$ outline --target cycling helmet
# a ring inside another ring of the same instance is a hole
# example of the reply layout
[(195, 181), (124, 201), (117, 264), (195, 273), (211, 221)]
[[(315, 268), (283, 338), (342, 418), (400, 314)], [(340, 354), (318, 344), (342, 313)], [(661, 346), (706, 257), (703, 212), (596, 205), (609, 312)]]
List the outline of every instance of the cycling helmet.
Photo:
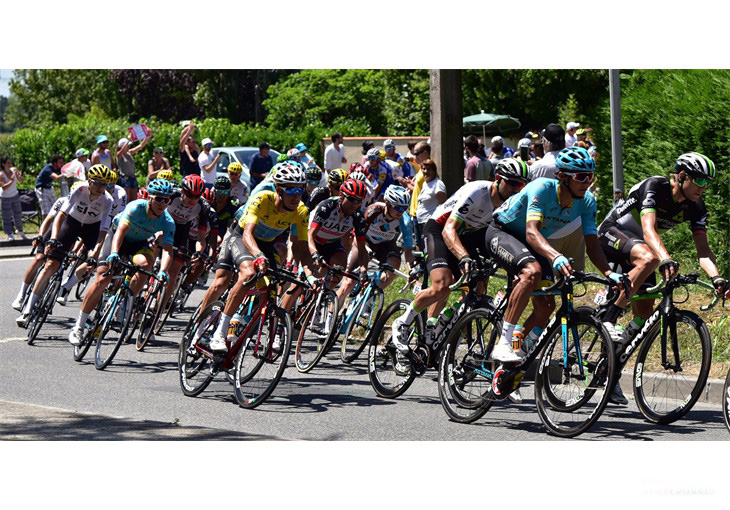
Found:
[(530, 176), (528, 166), (523, 160), (514, 158), (505, 158), (500, 160), (496, 167), (495, 173), (507, 179), (515, 179), (525, 181), (530, 181)]
[(237, 162), (233, 162), (228, 165), (227, 169), (227, 173), (232, 174), (241, 174), (243, 170), (243, 167), (241, 163)]
[(114, 183), (117, 180), (112, 180), (112, 172), (109, 168), (102, 164), (97, 164), (90, 167), (87, 173), (87, 178), (90, 179), (102, 181), (109, 183), (110, 182)]
[(168, 169), (166, 169), (158, 172), (158, 178), (163, 179), (170, 181), (174, 180), (173, 179), (173, 174), (172, 170)]
[(376, 148), (372, 148), (367, 151), (367, 157), (370, 158), (380, 158), (380, 150)]
[(333, 185), (340, 184), (344, 182), (347, 177), (345, 170), (341, 169), (333, 169), (328, 172), (328, 182)]
[(193, 174), (185, 177), (182, 182), (182, 190), (190, 193), (195, 196), (201, 196), (206, 188), (203, 179), (198, 175)]
[(118, 180), (118, 175), (116, 171), (114, 170), (109, 170), (110, 174), (110, 179), (107, 183), (107, 188), (112, 190), (115, 186)]
[(87, 156), (89, 155), (89, 151), (87, 149), (83, 148), (80, 149), (75, 152), (75, 157), (78, 158), (83, 156)]
[(586, 172), (595, 172), (595, 161), (588, 153), (586, 149), (579, 147), (569, 147), (561, 150), (556, 159), (556, 165), (559, 170), (565, 173)]
[(400, 186), (391, 185), (386, 189), (384, 196), (385, 200), (391, 205), (395, 207), (402, 207), (409, 206), (411, 201), (410, 196), (408, 192), (404, 187)]
[(277, 159), (277, 163), (280, 163), (285, 162), (289, 160), (289, 158), (287, 154), (282, 153), (282, 154), (279, 155)]
[(391, 139), (386, 139), (383, 144), (383, 148), (387, 150), (387, 149), (391, 148), (395, 149), (397, 147), (396, 146), (395, 142)]
[(358, 181), (364, 182), (368, 179), (365, 173), (359, 170), (358, 170), (351, 173), (350, 172), (349, 178)]
[(275, 166), (279, 167), (274, 171), (273, 180), (276, 185), (297, 184), (306, 184), (306, 179), (305, 175), (300, 165), (292, 163), (283, 163)]
[(344, 182), (340, 188), (340, 192), (344, 195), (362, 200), (364, 200), (366, 196), (367, 192), (364, 182), (358, 181), (348, 178)]
[(696, 152), (690, 152), (681, 155), (677, 160), (674, 167), (677, 172), (684, 170), (690, 177), (705, 177), (713, 180), (716, 176), (716, 169), (714, 164), (708, 157)]
[(314, 166), (307, 168), (305, 171), (305, 175), (308, 180), (316, 181), (320, 181), (322, 177), (322, 173), (321, 169), (315, 166)]
[(160, 178), (156, 178), (150, 182), (147, 186), (147, 190), (148, 194), (153, 195), (172, 195), (174, 191), (172, 184), (168, 181)]
[(531, 141), (529, 138), (522, 138), (524, 139), (520, 139), (517, 145), (518, 149), (524, 147), (530, 148), (532, 142)]
[(214, 189), (210, 187), (210, 189), (206, 188), (203, 193), (202, 196), (207, 202), (211, 203), (215, 200), (216, 194)]
[(230, 180), (227, 176), (221, 175), (215, 178), (214, 185), (214, 189), (224, 191), (230, 191), (232, 184)]
[(138, 199), (148, 199), (149, 197), (147, 190), (145, 187), (142, 187), (138, 189), (137, 196)]
[(385, 160), (387, 157), (387, 155), (385, 151), (379, 151), (380, 158), (381, 160)]
[(286, 152), (289, 159), (297, 158), (300, 157), (300, 153), (298, 149), (294, 148), (293, 148)]
[(349, 170), (350, 174), (357, 171), (365, 172), (365, 169), (362, 164), (358, 162), (355, 162), (350, 165)]

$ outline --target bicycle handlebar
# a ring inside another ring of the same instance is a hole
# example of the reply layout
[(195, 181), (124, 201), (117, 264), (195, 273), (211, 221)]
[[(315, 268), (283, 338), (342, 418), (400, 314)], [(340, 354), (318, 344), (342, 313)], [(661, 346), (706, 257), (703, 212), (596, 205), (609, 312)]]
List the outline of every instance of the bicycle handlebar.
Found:
[(149, 277), (157, 279), (157, 275), (144, 269), (137, 265), (126, 261), (120, 258), (110, 266), (108, 270), (101, 275), (104, 276), (108, 276), (112, 273), (113, 269), (112, 265), (119, 265), (126, 270), (130, 270), (134, 273), (141, 273)]

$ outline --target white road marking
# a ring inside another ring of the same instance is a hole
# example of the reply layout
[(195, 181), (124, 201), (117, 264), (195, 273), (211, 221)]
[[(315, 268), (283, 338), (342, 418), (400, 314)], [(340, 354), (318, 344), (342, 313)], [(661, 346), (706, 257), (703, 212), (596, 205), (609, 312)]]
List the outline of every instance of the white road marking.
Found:
[(14, 338), (0, 339), (0, 344), (14, 341), (25, 340), (28, 338), (26, 337), (12, 337)]

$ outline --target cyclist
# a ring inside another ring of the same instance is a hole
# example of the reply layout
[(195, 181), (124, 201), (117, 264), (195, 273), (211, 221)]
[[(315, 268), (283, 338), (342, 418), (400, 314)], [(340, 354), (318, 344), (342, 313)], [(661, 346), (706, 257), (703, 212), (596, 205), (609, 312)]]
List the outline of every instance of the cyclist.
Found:
[(364, 166), (368, 173), (374, 177), (374, 196), (379, 200), (387, 188), (389, 186), (395, 182), (392, 173), (391, 167), (383, 161), (381, 159), (381, 152), (376, 148), (372, 148), (367, 153), (368, 161)]
[(350, 167), (350, 172), (347, 177), (363, 182), (366, 186), (366, 197), (363, 202), (363, 206), (366, 207), (370, 205), (374, 199), (374, 184), (368, 177), (366, 169), (359, 163), (355, 162)]
[(247, 185), (241, 179), (243, 168), (240, 162), (231, 162), (227, 168), (228, 177), (231, 183), (231, 187), (229, 193), (231, 198), (236, 198), (240, 204), (245, 204), (249, 197), (250, 191)]
[(79, 236), (87, 250), (92, 250), (92, 259), (97, 257), (110, 223), (109, 213), (112, 205), (112, 199), (105, 191), (107, 184), (112, 178), (112, 172), (104, 165), (98, 164), (91, 167), (87, 173), (89, 180), (77, 187), (54, 218), (50, 239), (45, 245), (45, 255), (49, 258), (37, 279), (30, 297), (22, 314), (15, 322), (25, 329), (31, 312), (45, 290), (52, 275), (58, 268)]
[[(371, 249), (375, 257), (379, 262), (388, 264), (396, 269), (400, 269), (401, 261), (401, 250), (397, 244), (398, 234), (402, 235), (405, 257), (409, 267), (413, 269), (415, 261), (413, 254), (412, 220), (406, 211), (410, 204), (410, 196), (407, 190), (401, 186), (393, 185), (388, 188), (384, 195), (384, 202), (377, 202), (369, 206), (365, 211), (364, 216), (367, 228), (366, 233), (366, 246)], [(394, 279), (394, 273), (388, 271), (380, 282), (381, 288), (386, 289)], [(350, 260), (356, 259), (359, 253), (356, 246), (350, 252)]]
[(410, 163), (406, 162), (400, 154), (396, 152), (396, 143), (391, 139), (386, 139), (383, 145), (386, 155), (385, 162), (390, 165), (393, 177), (397, 182), (399, 178), (409, 178), (412, 174), (412, 168)]
[[(721, 277), (716, 262), (716, 258), (707, 241), (707, 212), (702, 195), (716, 176), (715, 164), (704, 155), (694, 152), (680, 155), (674, 166), (676, 173), (669, 177), (659, 176), (650, 177), (632, 187), (627, 197), (612, 209), (599, 227), (599, 245), (617, 272), (627, 272), (630, 283), (630, 294), (634, 295), (643, 287), (650, 287), (656, 284), (654, 272), (657, 267), (663, 279), (670, 281), (677, 273), (678, 265), (671, 257), (661, 239), (660, 234), (685, 222), (689, 222), (700, 266), (710, 278), (718, 293), (730, 298), (730, 290), (725, 279)], [(613, 326), (627, 304), (627, 300), (622, 289), (622, 294), (614, 305), (610, 306), (604, 317), (604, 324), (612, 335), (615, 342), (626, 343), (631, 340), (631, 332), (638, 331), (654, 309), (654, 299), (632, 301), (633, 325), (622, 336)], [(614, 403), (629, 403), (617, 383), (612, 396)]]
[(393, 343), (400, 352), (407, 353), (408, 345), (403, 340), (408, 328), (417, 315), (428, 308), (427, 342), (434, 342), (430, 334), (450, 294), (449, 286), (454, 283), (457, 274), (469, 275), (474, 265), (474, 258), (487, 254), (487, 243), (486, 230), (492, 219), (493, 212), (509, 198), (524, 188), (529, 179), (527, 164), (516, 159), (509, 158), (500, 162), (497, 168), (495, 181), (473, 181), (464, 185), (444, 203), (438, 206), (424, 228), (428, 253), (427, 264), (431, 286), (419, 292), (400, 318), (393, 322)]
[[(513, 335), (532, 292), (537, 289), (541, 281), (553, 281), (555, 272), (567, 277), (574, 271), (567, 258), (552, 247), (546, 239), (559, 228), (580, 217), (588, 256), (598, 269), (617, 284), (621, 279), (621, 275), (612, 272), (598, 243), (595, 219), (597, 210), (595, 199), (588, 189), (593, 181), (595, 163), (585, 149), (574, 147), (561, 150), (556, 159), (558, 171), (555, 179), (539, 178), (529, 184), (519, 193), (511, 197), (493, 214), (495, 220), (489, 227), (486, 235), (489, 252), (492, 258), (511, 275), (518, 275), (519, 280), (511, 294), (504, 318), (500, 338), (491, 355), (493, 359), (504, 362), (520, 362), (540, 334), (555, 307), (554, 296), (533, 296), (533, 311), (525, 321), (523, 330), (529, 332), (524, 344), (518, 334), (514, 342), (525, 346), (518, 354), (513, 347)], [(498, 164), (498, 170), (507, 158)]]
[[(263, 191), (253, 196), (242, 217), (236, 225), (224, 244), (218, 263), (219, 272), (216, 273), (216, 280), (207, 293), (202, 306), (207, 306), (212, 296), (221, 291), (220, 285), (225, 276), (219, 269), (231, 271), (235, 267), (239, 268), (238, 280), (231, 290), (219, 323), (210, 343), (211, 349), (218, 352), (226, 350), (226, 336), (231, 319), (243, 300), (246, 292), (252, 284), (243, 285), (259, 273), (263, 273), (270, 267), (277, 267), (283, 259), (277, 256), (273, 242), (295, 224), (297, 238), (293, 243), (293, 248), (298, 259), (306, 265), (308, 257), (306, 245), (308, 210), (300, 201), (307, 180), (300, 165), (283, 163), (273, 174), (275, 191)], [(282, 307), (289, 311), (297, 296), (295, 293), (285, 295), (282, 301)], [(280, 336), (276, 335), (272, 346), (274, 350), (281, 349)]]
[(311, 196), (306, 204), (309, 210), (312, 211), (324, 200), (331, 197), (335, 197), (339, 195), (340, 187), (347, 177), (347, 174), (345, 170), (340, 168), (341, 169), (334, 169), (328, 172), (328, 185), (325, 187), (319, 187), (312, 191)]
[[(158, 232), (162, 232), (162, 251), (161, 268), (158, 274), (158, 279), (164, 282), (169, 279), (167, 273), (172, 261), (172, 245), (174, 240), (175, 222), (166, 210), (170, 202), (173, 191), (172, 184), (159, 178), (148, 183), (147, 190), (150, 200), (135, 200), (128, 204), (122, 213), (117, 216), (112, 223), (113, 234), (106, 236), (99, 258), (95, 281), (90, 285), (85, 295), (77, 321), (69, 336), (69, 342), (73, 345), (80, 345), (87, 318), (98, 303), (111, 280), (113, 274), (105, 275), (107, 269), (114, 270), (114, 263), (122, 256), (131, 256), (134, 263), (149, 271), (153, 268), (154, 258), (148, 243)], [(137, 274), (132, 281), (130, 287), (135, 297), (139, 294), (146, 280), (144, 276)]]
[[(322, 276), (325, 272), (323, 262), (329, 265), (335, 265), (352, 270), (358, 262), (361, 268), (360, 279), (364, 280), (367, 267), (367, 257), (365, 241), (366, 225), (360, 207), (366, 193), (365, 184), (348, 178), (339, 189), (339, 196), (331, 197), (323, 201), (311, 212), (309, 226), (308, 243), (314, 266), (317, 270), (318, 276)], [(358, 252), (349, 265), (347, 251), (343, 245), (343, 239), (350, 236), (354, 232)], [(352, 279), (346, 278), (345, 282), (341, 285), (337, 292), (340, 307), (356, 283)]]
[(307, 185), (304, 193), (302, 197), (302, 202), (308, 205), (309, 199), (312, 194), (319, 186), (320, 182), (322, 178), (322, 172), (320, 168), (315, 165), (307, 167), (305, 171), (305, 176), (307, 180)]

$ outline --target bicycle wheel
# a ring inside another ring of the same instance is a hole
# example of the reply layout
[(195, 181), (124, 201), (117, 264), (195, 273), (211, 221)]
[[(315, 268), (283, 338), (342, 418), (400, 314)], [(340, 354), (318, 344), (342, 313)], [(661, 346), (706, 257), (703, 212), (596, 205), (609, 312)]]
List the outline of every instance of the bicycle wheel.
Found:
[[(408, 389), (415, 379), (416, 375), (406, 360), (396, 355), (397, 350), (391, 341), (393, 321), (401, 316), (411, 301), (404, 299), (399, 299), (390, 304), (381, 315), (373, 329), (374, 333), (371, 337), (369, 344), (368, 357), (368, 373), (371, 384), (378, 395), (387, 398), (396, 398), (404, 393)], [(413, 322), (408, 334), (410, 348), (414, 348), (417, 343), (417, 339), (422, 337), (424, 332), (423, 322), (419, 314)]]
[(77, 283), (75, 287), (75, 296), (78, 301), (82, 301), (84, 293), (88, 286), (92, 278), (93, 272), (87, 272)]
[[(184, 395), (191, 397), (198, 395), (208, 386), (215, 376), (216, 370), (210, 353), (205, 347), (214, 333), (224, 307), (224, 302), (217, 301), (212, 303), (201, 312), (199, 321), (190, 328), (191, 334), (185, 335), (180, 343), (178, 363), (178, 369), (180, 385)], [(200, 338), (194, 343), (197, 332), (200, 332)]]
[(145, 303), (145, 309), (141, 314), (139, 331), (135, 345), (137, 351), (142, 351), (151, 337), (152, 333), (153, 325), (157, 323), (162, 312), (158, 305), (163, 288), (155, 283), (155, 288), (148, 296)]
[(493, 375), (499, 366), (499, 362), (490, 361), (488, 356), (499, 337), (501, 329), (501, 322), (494, 323), (490, 317), (492, 313), (483, 309), (476, 309), (469, 312), (459, 319), (451, 330), (446, 340), (439, 363), (439, 396), (442, 406), (450, 419), (460, 423), (470, 423), (482, 417), (490, 408), (493, 402), (490, 396)]
[[(647, 334), (637, 356), (633, 380), (636, 403), (644, 417), (655, 423), (664, 424), (672, 423), (685, 415), (693, 406), (701, 395), (708, 377), (711, 361), (711, 341), (709, 332), (703, 320), (693, 312), (675, 309), (673, 316), (667, 322), (666, 349), (666, 366), (662, 361), (662, 343), (660, 321), (656, 321)], [(677, 353), (672, 346), (674, 337), (677, 343)]]
[(337, 322), (339, 308), (337, 296), (334, 291), (328, 290), (318, 296), (316, 301), (306, 312), (302, 321), (295, 351), (295, 364), (298, 371), (302, 373), (308, 372), (314, 368), (326, 352), (329, 338), (331, 337)]
[(574, 437), (589, 429), (598, 419), (605, 408), (616, 377), (616, 360), (612, 342), (609, 335), (599, 321), (593, 316), (590, 307), (577, 308), (567, 330), (567, 346), (563, 338), (561, 321), (553, 320), (546, 331), (545, 345), (538, 361), (538, 369), (535, 380), (535, 398), (539, 415), (548, 432), (560, 437)]
[(28, 330), (27, 341), (28, 345), (33, 345), (41, 328), (52, 311), (61, 283), (61, 275), (57, 272), (51, 276), (43, 295), (36, 305), (34, 314), (28, 325)]
[(118, 291), (116, 296), (109, 299), (107, 306), (101, 320), (101, 327), (96, 344), (95, 353), (95, 367), (99, 370), (105, 369), (111, 362), (125, 339), (130, 320), (133, 303), (133, 298), (130, 290), (126, 287), (121, 287)]
[(182, 279), (187, 277), (187, 271), (182, 271), (178, 277), (174, 289), (169, 298), (160, 317), (156, 322), (153, 330), (155, 334), (160, 334), (161, 331), (169, 317), (173, 315), (174, 305), (180, 291)]
[(74, 346), (74, 352), (73, 356), (75, 361), (80, 362), (85, 356), (92, 344), (94, 344), (98, 338), (98, 334), (100, 333), (100, 320), (102, 316), (102, 312), (104, 307), (103, 297), (93, 312), (93, 317), (87, 324), (84, 330), (84, 334), (82, 339), (82, 343), (78, 346)]
[(730, 432), (730, 370), (728, 370), (727, 375), (725, 379), (725, 385), (722, 389), (722, 414), (725, 419), (725, 425)]
[(378, 287), (372, 287), (371, 292), (366, 300), (360, 303), (357, 309), (347, 325), (342, 342), (341, 353), (341, 358), (344, 363), (352, 363), (366, 347), (370, 333), (379, 316), (382, 311), (384, 304), (384, 291)]
[[(275, 389), (285, 370), (292, 343), (291, 335), (292, 327), (289, 315), (283, 309), (269, 304), (269, 308), (263, 322), (256, 327), (251, 329), (251, 334), (245, 339), (245, 343), (236, 359), (234, 371), (234, 392), (236, 400), (242, 407), (252, 409), (263, 403)], [(273, 348), (275, 334), (280, 336), (281, 353), (277, 353)], [(252, 366), (257, 368), (252, 370)]]

